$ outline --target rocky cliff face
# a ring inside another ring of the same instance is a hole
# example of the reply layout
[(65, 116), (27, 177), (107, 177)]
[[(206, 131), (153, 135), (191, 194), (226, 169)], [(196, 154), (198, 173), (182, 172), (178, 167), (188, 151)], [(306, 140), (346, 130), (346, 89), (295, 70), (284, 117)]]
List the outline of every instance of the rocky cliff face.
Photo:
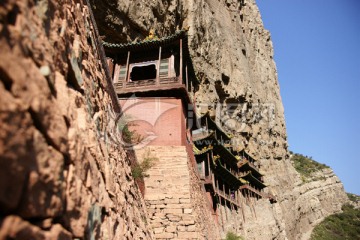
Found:
[[(111, 88), (105, 80), (104, 64), (99, 61), (101, 54), (96, 46), (95, 26), (91, 22), (85, 1), (56, 0), (5, 0), (0, 3), (0, 127), (0, 239), (67, 239), (78, 238), (101, 239), (151, 239), (143, 201), (132, 178), (127, 155), (117, 144), (114, 103), (111, 99)], [(202, 113), (209, 110), (228, 133), (233, 135), (238, 148), (246, 147), (258, 160), (258, 166), (265, 176), (268, 191), (276, 195), (278, 201), (275, 205), (264, 199), (243, 207), (242, 215), (230, 216), (223, 231), (233, 230), (249, 239), (306, 239), (314, 225), (324, 217), (339, 210), (346, 198), (340, 180), (329, 170), (324, 170), (316, 181), (304, 183), (291, 164), (287, 151), (286, 132), (270, 34), (263, 27), (259, 12), (254, 1), (216, 0), (186, 1), (181, 0), (153, 1), (141, 1), (93, 0), (93, 5), (101, 35), (109, 42), (125, 42), (143, 39), (153, 27), (158, 36), (166, 36), (178, 29), (189, 27), (190, 49), (201, 86), (196, 94), (198, 112)]]
[(146, 220), (147, 216), (144, 203), (137, 187), (134, 183), (125, 151), (118, 146), (115, 122), (115, 105), (111, 98), (111, 86), (107, 85), (104, 64), (100, 62), (101, 51), (96, 46), (95, 26), (92, 24), (89, 10), (83, 1), (60, 0), (60, 1), (5, 0), (0, 3), (0, 169), (0, 239), (151, 239)]
[[(264, 29), (259, 11), (254, 0), (208, 0), (194, 1), (178, 0), (156, 1), (122, 1), (109, 0), (105, 1), (92, 1), (101, 33), (107, 42), (120, 42), (137, 41), (145, 38), (152, 28), (160, 38), (173, 33), (176, 29), (189, 28), (190, 48), (197, 75), (202, 84), (196, 94), (198, 114), (209, 110), (226, 132), (234, 136), (234, 143), (241, 148), (245, 148), (258, 160), (258, 165), (265, 176), (265, 183), (269, 186), (266, 190), (276, 195), (278, 202), (272, 205), (264, 200), (258, 201), (253, 208), (244, 207), (244, 221), (236, 225), (229, 223), (224, 231), (233, 230), (250, 239), (307, 239), (314, 225), (329, 214), (339, 211), (342, 204), (346, 199), (341, 182), (330, 170), (323, 171), (321, 180), (303, 183), (289, 160), (285, 123), (275, 64), (273, 60), (273, 50), (270, 33)], [(239, 215), (232, 218), (239, 219)]]

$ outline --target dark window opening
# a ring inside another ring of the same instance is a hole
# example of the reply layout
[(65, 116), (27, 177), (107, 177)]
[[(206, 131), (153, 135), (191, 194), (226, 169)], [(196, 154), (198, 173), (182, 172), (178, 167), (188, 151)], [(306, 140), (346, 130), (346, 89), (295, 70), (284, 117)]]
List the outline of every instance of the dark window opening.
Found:
[(150, 79), (155, 79), (157, 71), (156, 70), (156, 66), (153, 64), (149, 65), (143, 66), (136, 66), (132, 68), (132, 71), (130, 75), (130, 79), (133, 81), (138, 81)]

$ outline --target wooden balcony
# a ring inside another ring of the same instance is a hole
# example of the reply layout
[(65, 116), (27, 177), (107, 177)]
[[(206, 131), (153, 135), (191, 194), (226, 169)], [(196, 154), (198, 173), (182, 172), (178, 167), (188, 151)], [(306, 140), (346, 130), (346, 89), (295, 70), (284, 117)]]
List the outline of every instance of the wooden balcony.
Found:
[(234, 197), (236, 196), (232, 196), (219, 189), (215, 189), (215, 193), (220, 197), (229, 202), (232, 204), (233, 204), (238, 207), (240, 207), (240, 205), (236, 198)]
[(249, 190), (261, 197), (264, 197), (263, 193), (254, 188), (249, 185), (242, 185), (244, 186), (240, 186), (240, 190), (245, 189)]
[(116, 93), (119, 95), (131, 93), (143, 92), (154, 91), (169, 90), (180, 89), (187, 90), (186, 85), (182, 83), (182, 79), (179, 77), (166, 77), (168, 78), (150, 79), (145, 80), (133, 81), (129, 82), (121, 81), (114, 83)]

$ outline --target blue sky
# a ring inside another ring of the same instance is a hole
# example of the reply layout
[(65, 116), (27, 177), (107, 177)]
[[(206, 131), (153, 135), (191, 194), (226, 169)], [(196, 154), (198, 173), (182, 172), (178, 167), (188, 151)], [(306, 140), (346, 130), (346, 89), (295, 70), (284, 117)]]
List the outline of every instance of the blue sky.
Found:
[(274, 47), (277, 68), (285, 114), (289, 144), (290, 150), (312, 157), (317, 161), (329, 165), (340, 178), (344, 185), (346, 191), (360, 195), (360, 62), (360, 0), (297, 0), (293, 1), (285, 0), (256, 0), (266, 29), (270, 30)]

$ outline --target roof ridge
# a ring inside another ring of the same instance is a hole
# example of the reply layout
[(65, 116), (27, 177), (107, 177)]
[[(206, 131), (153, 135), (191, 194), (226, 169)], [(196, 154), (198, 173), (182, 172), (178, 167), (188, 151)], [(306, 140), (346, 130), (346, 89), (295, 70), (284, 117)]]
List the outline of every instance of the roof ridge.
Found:
[(118, 47), (122, 48), (131, 46), (136, 45), (146, 44), (147, 43), (160, 42), (175, 38), (187, 32), (187, 30), (183, 29), (181, 30), (177, 30), (174, 34), (160, 38), (149, 39), (145, 39), (139, 42), (118, 43), (113, 43), (107, 42), (103, 40), (102, 42), (103, 46), (109, 47), (110, 48), (114, 48)]

